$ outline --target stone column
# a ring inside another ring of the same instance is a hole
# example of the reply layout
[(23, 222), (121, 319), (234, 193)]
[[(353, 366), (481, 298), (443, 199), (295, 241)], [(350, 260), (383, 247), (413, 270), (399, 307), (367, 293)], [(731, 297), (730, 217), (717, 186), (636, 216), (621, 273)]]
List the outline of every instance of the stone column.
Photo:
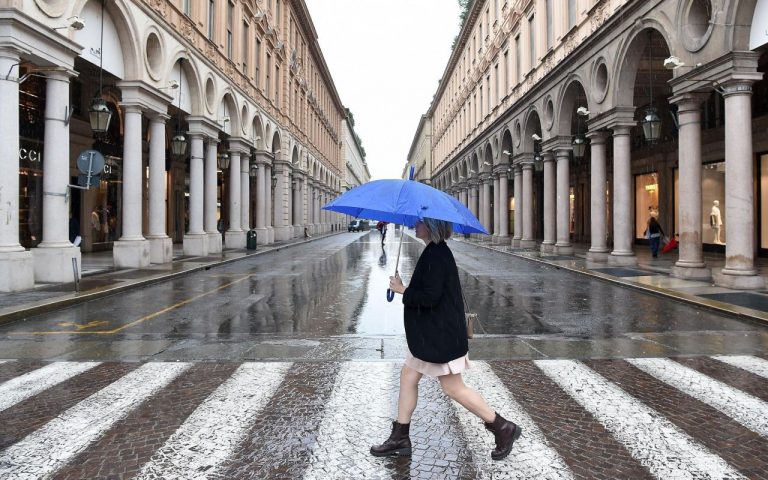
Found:
[(229, 225), (225, 235), (225, 246), (229, 249), (241, 249), (245, 247), (245, 234), (241, 227), (241, 169), (241, 150), (234, 139), (230, 141), (230, 151), (229, 149), (230, 162), (228, 176), (228, 187)]
[(300, 237), (303, 233), (303, 227), (304, 223), (303, 218), (303, 179), (301, 175), (294, 174), (294, 180), (295, 184), (293, 187), (293, 224), (294, 230), (293, 237)]
[(469, 208), (471, 212), (475, 217), (479, 217), (478, 204), (479, 206), (479, 201), (478, 197), (479, 191), (476, 184), (472, 184), (469, 191), (469, 201), (470, 205)]
[(508, 172), (502, 172), (499, 177), (499, 243), (504, 244), (509, 244), (509, 212), (508, 207), (509, 203), (508, 186)]
[(149, 242), (143, 237), (142, 230), (143, 171), (142, 158), (142, 110), (139, 105), (123, 105), (124, 119), (124, 146), (122, 176), (123, 174), (122, 225), (122, 237), (113, 244), (113, 251), (114, 267), (119, 268), (142, 268), (150, 265), (150, 249)]
[(267, 244), (269, 239), (266, 227), (266, 197), (267, 193), (266, 186), (266, 167), (268, 160), (265, 152), (257, 152), (256, 199), (257, 203), (256, 208), (256, 220), (257, 244)]
[(522, 240), (523, 220), (522, 221), (523, 215), (522, 214), (524, 201), (523, 196), (522, 166), (518, 164), (514, 166), (514, 179), (513, 183), (515, 204), (513, 232), (513, 247), (519, 247)]
[(183, 239), (183, 250), (185, 256), (205, 256), (208, 252), (208, 237), (204, 230), (203, 216), (204, 194), (204, 140), (202, 135), (189, 133), (190, 144), (189, 199), (189, 221), (188, 230)]
[(25, 250), (20, 243), (19, 230), (19, 116), (16, 112), (19, 104), (18, 64), (20, 60), (18, 53), (10, 49), (0, 48), (0, 71), (5, 72), (0, 78), (0, 105), (4, 105), (12, 111), (0, 124), (0, 201), (0, 240), (0, 291), (4, 292), (25, 290), (34, 287), (34, 260), (31, 252)]
[(207, 144), (207, 154), (205, 158), (204, 193), (204, 227), (205, 231), (208, 236), (208, 253), (213, 254), (220, 254), (222, 251), (222, 236), (217, 227), (217, 175), (218, 171), (217, 164), (217, 148), (218, 140), (210, 137)]
[(319, 233), (323, 233), (323, 226), (321, 222), (320, 213), (320, 201), (321, 189), (319, 182), (315, 184), (314, 188), (313, 203), (313, 219), (315, 228), (315, 232)]
[(274, 229), (275, 241), (284, 241), (292, 238), (292, 227), (289, 226), (290, 198), (290, 185), (289, 164), (283, 162), (275, 163), (274, 169), (277, 180), (274, 197), (274, 214), (275, 222)]
[(543, 159), (544, 177), (544, 197), (543, 201), (544, 217), (544, 239), (540, 246), (541, 253), (549, 253), (554, 252), (554, 246), (556, 242), (556, 207), (557, 203), (556, 190), (556, 174), (554, 157), (551, 152), (542, 152)]
[(165, 163), (165, 134), (168, 115), (154, 113), (150, 119), (149, 171), (149, 190), (148, 194), (149, 208), (149, 222), (147, 238), (150, 244), (150, 263), (161, 264), (171, 262), (173, 258), (173, 243), (166, 231), (166, 201), (167, 197)]
[(250, 214), (250, 165), (251, 161), (249, 152), (244, 152), (241, 158), (240, 178), (241, 194), (240, 206), (241, 210), (241, 229), (245, 232), (251, 229)]
[(685, 95), (672, 101), (678, 105), (679, 131), (679, 232), (679, 259), (673, 267), (671, 275), (680, 278), (706, 280), (711, 277), (711, 271), (706, 267), (703, 256), (702, 235), (702, 176), (701, 153), (701, 97), (697, 95)]
[(520, 246), (524, 248), (534, 248), (536, 244), (533, 233), (533, 163), (529, 161), (522, 164), (522, 185), (523, 207), (522, 218), (523, 222), (522, 235)]
[(632, 221), (633, 217), (632, 212), (633, 199), (632, 194), (631, 158), (630, 147), (630, 126), (621, 126), (613, 127), (614, 149), (614, 164), (613, 173), (614, 177), (613, 188), (613, 204), (614, 250), (610, 253), (609, 263), (619, 265), (636, 265), (636, 258), (632, 249)]
[(591, 247), (587, 255), (588, 260), (600, 262), (608, 261), (609, 251), (607, 243), (606, 213), (607, 209), (606, 194), (606, 145), (607, 133), (598, 131), (589, 133), (591, 154), (590, 214), (591, 238)]
[(554, 251), (559, 254), (569, 255), (573, 253), (573, 248), (570, 241), (570, 174), (569, 170), (570, 150), (564, 149), (556, 149), (557, 176), (556, 187), (557, 191), (556, 195), (557, 207), (557, 240)]
[[(69, 209), (68, 186), (70, 178), (69, 171), (69, 127), (65, 122), (65, 116), (69, 110), (69, 89), (71, 73), (63, 72), (48, 72), (46, 83), (43, 183), (43, 223), (42, 242), (32, 252), (34, 263), (34, 277), (36, 282), (45, 283), (55, 283), (74, 282), (72, 258), (76, 259), (80, 276), (81, 248), (76, 248), (69, 240)], [(18, 148), (16, 154), (11, 158), (18, 167)], [(18, 180), (18, 170), (14, 174)], [(74, 212), (78, 217), (80, 212)]]
[(483, 195), (482, 193), (483, 201), (482, 205), (483, 211), (483, 225), (488, 233), (493, 233), (493, 223), (491, 199), (491, 190), (492, 180), (489, 174), (483, 181), (482, 190), (483, 188)]
[(752, 134), (752, 112), (751, 108), (752, 80), (735, 80), (725, 84), (723, 89), (725, 102), (725, 144), (726, 184), (725, 189), (726, 261), (724, 269), (712, 275), (716, 285), (736, 289), (765, 289), (765, 279), (758, 275), (754, 262), (755, 246), (754, 223), (754, 176)]
[(500, 181), (498, 173), (494, 173), (493, 176), (493, 239), (494, 243), (498, 243), (499, 234), (500, 230), (500, 201), (499, 192)]
[(470, 207), (469, 196), (469, 192), (468, 188), (462, 188), (460, 192), (461, 202), (464, 205), (469, 209)]
[(265, 203), (265, 227), (267, 230), (267, 235), (268, 243), (274, 243), (273, 213), (273, 203), (272, 198), (273, 194), (272, 181), (272, 164), (265, 164), (265, 182), (266, 186)]

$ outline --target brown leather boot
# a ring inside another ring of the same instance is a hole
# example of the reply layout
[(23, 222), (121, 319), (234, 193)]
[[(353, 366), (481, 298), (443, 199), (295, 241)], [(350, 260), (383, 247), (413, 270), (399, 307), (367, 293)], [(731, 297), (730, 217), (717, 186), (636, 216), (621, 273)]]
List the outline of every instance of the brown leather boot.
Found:
[(392, 431), (389, 437), (383, 444), (376, 446), (372, 446), (370, 450), (371, 454), (378, 457), (385, 456), (411, 456), (411, 443), (409, 435), (410, 424), (401, 424), (394, 420), (392, 428)]
[(501, 460), (508, 456), (512, 448), (514, 441), (521, 437), (522, 429), (514, 423), (507, 420), (497, 413), (493, 423), (485, 423), (485, 427), (495, 435), (496, 448), (491, 453), (492, 460)]

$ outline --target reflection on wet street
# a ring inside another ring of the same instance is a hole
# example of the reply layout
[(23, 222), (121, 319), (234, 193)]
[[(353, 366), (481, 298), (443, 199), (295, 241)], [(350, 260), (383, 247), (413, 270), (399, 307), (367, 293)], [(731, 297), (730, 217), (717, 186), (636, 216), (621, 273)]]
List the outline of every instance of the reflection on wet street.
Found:
[[(394, 275), (400, 232), (392, 228), (383, 246), (379, 232), (345, 233), (250, 258), (169, 281), (18, 322), (0, 329), (0, 340), (5, 357), (98, 359), (155, 358), (208, 359), (277, 358), (397, 358), (403, 354), (402, 302), (399, 294), (391, 304), (385, 297), (389, 276)], [(714, 354), (734, 347), (741, 354), (767, 349), (768, 337), (763, 327), (687, 305), (456, 241), (451, 242), (470, 310), (479, 313), (478, 338), (472, 342), (475, 358), (598, 357), (684, 353)], [(424, 244), (405, 232), (398, 268), (406, 286)]]

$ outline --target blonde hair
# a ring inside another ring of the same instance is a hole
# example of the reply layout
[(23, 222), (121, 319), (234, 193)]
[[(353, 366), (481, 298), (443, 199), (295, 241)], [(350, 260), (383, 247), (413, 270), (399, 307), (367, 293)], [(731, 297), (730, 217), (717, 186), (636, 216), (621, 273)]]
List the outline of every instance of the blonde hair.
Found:
[(424, 217), (422, 221), (428, 229), (431, 242), (436, 244), (441, 242), (450, 238), (453, 228), (452, 222)]

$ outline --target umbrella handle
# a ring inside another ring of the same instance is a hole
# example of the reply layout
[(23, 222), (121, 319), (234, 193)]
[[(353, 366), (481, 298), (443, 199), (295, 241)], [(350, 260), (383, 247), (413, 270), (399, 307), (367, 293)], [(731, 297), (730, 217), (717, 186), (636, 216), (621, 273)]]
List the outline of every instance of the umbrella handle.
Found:
[(388, 303), (393, 301), (395, 296), (395, 292), (393, 290), (389, 289), (387, 289), (387, 293), (386, 295)]

